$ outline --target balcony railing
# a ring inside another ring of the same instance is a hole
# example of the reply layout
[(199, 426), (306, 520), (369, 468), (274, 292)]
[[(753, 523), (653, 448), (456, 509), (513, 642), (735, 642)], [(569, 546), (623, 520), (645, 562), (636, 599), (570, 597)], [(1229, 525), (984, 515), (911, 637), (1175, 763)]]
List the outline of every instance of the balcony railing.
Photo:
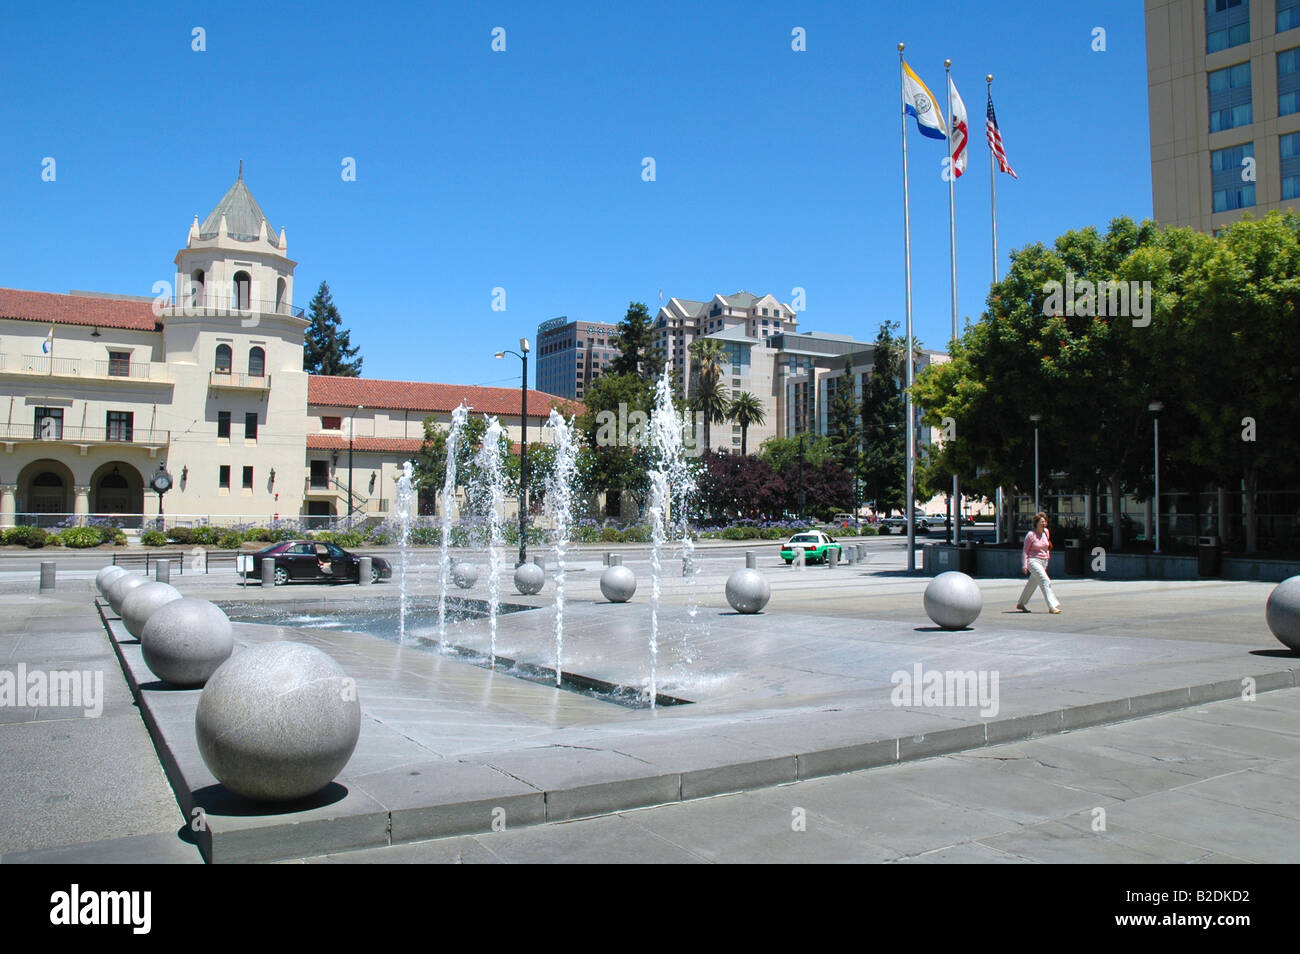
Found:
[(224, 317), (229, 316), (250, 317), (262, 314), (272, 314), (303, 318), (304, 309), (287, 303), (270, 300), (245, 299), (240, 300), (229, 294), (209, 294), (194, 296), (184, 296), (163, 306), (161, 314), (191, 317)]
[(271, 386), (271, 374), (253, 375), (242, 373), (211, 371), (209, 375), (210, 379), (210, 387), (240, 389), (269, 390)]
[(98, 360), (39, 355), (0, 354), (0, 371), (8, 373), (27, 374), (51, 377), (76, 377), (114, 380), (149, 381), (170, 383), (165, 368), (146, 362), (130, 362), (114, 360)]
[(0, 424), (0, 441), (33, 442), (98, 443), (132, 444), (143, 446), (162, 446), (169, 443), (170, 431), (166, 429), (144, 429), (124, 426), (106, 427), (64, 426), (57, 424), (43, 428), (35, 424), (10, 424)]

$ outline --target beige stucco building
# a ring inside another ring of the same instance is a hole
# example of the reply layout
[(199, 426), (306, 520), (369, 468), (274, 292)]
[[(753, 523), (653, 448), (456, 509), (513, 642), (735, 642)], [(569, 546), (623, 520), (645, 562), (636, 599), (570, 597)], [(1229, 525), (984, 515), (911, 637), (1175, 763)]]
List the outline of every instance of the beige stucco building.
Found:
[[(402, 463), (419, 450), (425, 416), (449, 424), (451, 411), (463, 401), (477, 412), (498, 415), (516, 443), (521, 437), (519, 390), (309, 375), (303, 371), (303, 335), (309, 323), (293, 301), (294, 261), (288, 258), (285, 230), (275, 231), (244, 183), (241, 176), (202, 223), (195, 217), (182, 248), (175, 254), (175, 283), (160, 283), (153, 298), (74, 292), (68, 295), (0, 288), (0, 519), (0, 527), (29, 522), (50, 525), (103, 515), (135, 528), (159, 512), (159, 496), (149, 484), (165, 466), (174, 484), (161, 499), (169, 522), (236, 524), (348, 514), (383, 516), (390, 512)], [(531, 390), (526, 401), (531, 441), (550, 439), (544, 423), (557, 398)]]
[(1213, 232), (1250, 213), (1258, 217), (1272, 210), (1295, 206), (1300, 198), (1300, 0), (1145, 0), (1150, 136), (1154, 218), (1161, 223)]

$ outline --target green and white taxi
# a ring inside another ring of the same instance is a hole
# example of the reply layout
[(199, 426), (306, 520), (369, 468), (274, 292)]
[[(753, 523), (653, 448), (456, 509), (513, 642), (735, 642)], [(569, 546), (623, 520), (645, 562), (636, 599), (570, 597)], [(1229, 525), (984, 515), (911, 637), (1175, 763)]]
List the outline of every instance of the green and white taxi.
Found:
[(792, 563), (799, 551), (804, 553), (805, 562), (824, 562), (829, 559), (827, 553), (833, 549), (841, 556), (842, 547), (834, 538), (821, 531), (802, 531), (792, 536), (790, 540), (782, 545), (781, 558), (788, 564)]

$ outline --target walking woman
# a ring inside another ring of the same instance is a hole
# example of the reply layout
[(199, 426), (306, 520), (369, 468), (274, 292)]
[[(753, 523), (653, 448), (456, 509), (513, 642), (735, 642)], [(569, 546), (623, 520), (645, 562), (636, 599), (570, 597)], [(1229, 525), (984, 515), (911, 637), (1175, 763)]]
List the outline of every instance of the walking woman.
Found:
[(1022, 558), (1022, 569), (1029, 576), (1016, 607), (1021, 612), (1029, 612), (1026, 604), (1031, 599), (1036, 588), (1041, 585), (1050, 613), (1055, 614), (1060, 613), (1060, 604), (1053, 592), (1051, 582), (1047, 572), (1047, 567), (1052, 547), (1047, 527), (1047, 517), (1045, 513), (1040, 512), (1035, 515), (1033, 523), (1034, 529), (1027, 534), (1024, 543)]

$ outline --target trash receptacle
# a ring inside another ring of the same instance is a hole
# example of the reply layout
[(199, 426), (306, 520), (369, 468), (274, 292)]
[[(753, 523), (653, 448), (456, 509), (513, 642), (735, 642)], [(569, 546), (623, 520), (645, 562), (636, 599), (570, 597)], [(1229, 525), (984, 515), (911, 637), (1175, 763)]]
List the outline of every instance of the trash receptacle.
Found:
[(971, 576), (975, 575), (975, 567), (976, 563), (974, 546), (973, 542), (962, 542), (957, 548), (958, 571)]
[(1198, 537), (1197, 550), (1198, 577), (1217, 577), (1221, 575), (1221, 566), (1222, 546), (1220, 538), (1216, 536), (1209, 536), (1205, 537)]
[(1066, 575), (1085, 575), (1085, 559), (1082, 541), (1078, 539), (1067, 539), (1064, 553), (1065, 571)]

